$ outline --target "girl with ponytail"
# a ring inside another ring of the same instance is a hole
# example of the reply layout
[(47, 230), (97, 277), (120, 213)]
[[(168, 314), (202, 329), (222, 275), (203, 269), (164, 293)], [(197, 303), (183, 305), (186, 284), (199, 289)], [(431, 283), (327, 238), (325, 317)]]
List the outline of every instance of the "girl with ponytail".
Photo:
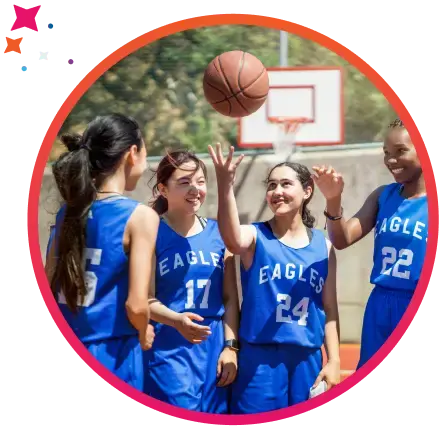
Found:
[(238, 300), (233, 258), (226, 251), (218, 229), (217, 221), (201, 217), (198, 213), (207, 195), (207, 172), (204, 163), (193, 154), (185, 150), (177, 150), (167, 154), (158, 165), (152, 206), (161, 217), (155, 253), (155, 278), (150, 287), (150, 300), (151, 318), (155, 323), (155, 340), (153, 349), (146, 354), (147, 374), (144, 391), (154, 398), (189, 410), (222, 414), (228, 414), (229, 385), (235, 378), (237, 370), (236, 337), (238, 325)]
[[(283, 162), (272, 168), (266, 179), (266, 201), (274, 216), (270, 220), (249, 225), (240, 225), (233, 185), (237, 168), (243, 158), (243, 154), (233, 163), (233, 146), (230, 150), (227, 158), (223, 158), (220, 143), (215, 149), (208, 147), (216, 170), (218, 190), (218, 212), (219, 228), (227, 249), (234, 254), (240, 256), (242, 293), (241, 319), (239, 332), (240, 348), (238, 363), (239, 373), (232, 389), (231, 412), (235, 414), (248, 414), (271, 411), (306, 401), (323, 379), (328, 389), (339, 382), (339, 322), (336, 291), (336, 260), (334, 250), (322, 232), (313, 228), (315, 220), (307, 207), (313, 195), (314, 186), (311, 174), (305, 166), (297, 163)], [(323, 367), (321, 347), (325, 344), (329, 362)]]
[(88, 125), (83, 135), (64, 135), (61, 139), (68, 150), (53, 164), (53, 175), (63, 203), (58, 213), (49, 244), (46, 266), (46, 270), (52, 291), (65, 318), (77, 336), (94, 356), (106, 367), (123, 380), (142, 391), (144, 374), (142, 359), (142, 349), (150, 349), (153, 338), (153, 328), (149, 326), (148, 285), (150, 279), (152, 259), (158, 226), (158, 215), (150, 208), (124, 196), (124, 191), (133, 191), (146, 168), (146, 148), (138, 125), (133, 119), (117, 114), (97, 117)]

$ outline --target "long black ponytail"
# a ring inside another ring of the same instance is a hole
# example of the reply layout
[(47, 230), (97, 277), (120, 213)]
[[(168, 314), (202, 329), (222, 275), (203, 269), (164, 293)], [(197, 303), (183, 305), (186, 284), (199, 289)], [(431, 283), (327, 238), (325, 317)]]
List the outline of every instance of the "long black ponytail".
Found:
[(60, 138), (68, 151), (62, 154), (53, 165), (52, 170), (55, 181), (64, 203), (63, 218), (57, 238), (57, 259), (55, 271), (51, 281), (51, 288), (53, 293), (62, 291), (69, 309), (76, 313), (77, 306), (83, 303), (87, 292), (87, 285), (85, 279), (83, 260), (83, 254), (86, 238), (86, 224), (90, 207), (96, 198), (97, 190), (106, 178), (116, 170), (124, 154), (135, 144), (140, 151), (143, 142), (139, 126), (134, 119), (118, 114), (97, 117), (89, 124), (83, 135), (64, 135)]

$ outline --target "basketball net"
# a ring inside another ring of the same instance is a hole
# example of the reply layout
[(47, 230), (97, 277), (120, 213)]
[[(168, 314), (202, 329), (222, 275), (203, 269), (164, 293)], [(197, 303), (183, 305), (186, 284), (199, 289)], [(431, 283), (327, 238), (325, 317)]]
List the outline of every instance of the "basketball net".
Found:
[(295, 153), (297, 149), (296, 140), (296, 135), (301, 125), (309, 121), (305, 118), (301, 117), (290, 118), (292, 117), (274, 117), (269, 119), (272, 123), (276, 124), (278, 129), (276, 138), (273, 142), (273, 148), (276, 155), (282, 161), (288, 161), (291, 155)]

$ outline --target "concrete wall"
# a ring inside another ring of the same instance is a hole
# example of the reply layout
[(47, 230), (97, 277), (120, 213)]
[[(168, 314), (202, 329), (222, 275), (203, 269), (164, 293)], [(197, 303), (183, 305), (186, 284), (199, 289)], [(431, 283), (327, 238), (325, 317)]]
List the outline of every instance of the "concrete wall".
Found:
[[(382, 163), (382, 147), (375, 144), (367, 144), (359, 148), (345, 149), (318, 150), (297, 153), (293, 159), (310, 167), (316, 164), (330, 164), (344, 175), (345, 185), (343, 204), (345, 215), (350, 217), (359, 209), (369, 193), (379, 185), (390, 183), (392, 179)], [(337, 252), (338, 264), (338, 293), (341, 322), (341, 336), (343, 342), (359, 342), (360, 338), (364, 307), (372, 286), (369, 283), (369, 276), (372, 265), (373, 239), (371, 234), (351, 248)], [(264, 206), (265, 191), (262, 183), (271, 167), (281, 160), (273, 155), (252, 155), (245, 158), (239, 169), (236, 184), (238, 206), (243, 223), (270, 218), (270, 210)], [(48, 226), (54, 222), (54, 215), (59, 205), (56, 190), (49, 168), (47, 169), (43, 181), (40, 198), (39, 225), (40, 244), (43, 255), (48, 239)], [(217, 209), (216, 181), (212, 163), (206, 157), (205, 161), (208, 168), (210, 191), (200, 214), (215, 218)], [(317, 220), (317, 227), (323, 230), (325, 222), (323, 211), (325, 204), (323, 198), (317, 189), (309, 207)], [(152, 175), (148, 171), (140, 182), (135, 192), (129, 194), (134, 198), (144, 202), (150, 200), (151, 192), (148, 183)], [(155, 169), (157, 162), (150, 161), (151, 168)]]

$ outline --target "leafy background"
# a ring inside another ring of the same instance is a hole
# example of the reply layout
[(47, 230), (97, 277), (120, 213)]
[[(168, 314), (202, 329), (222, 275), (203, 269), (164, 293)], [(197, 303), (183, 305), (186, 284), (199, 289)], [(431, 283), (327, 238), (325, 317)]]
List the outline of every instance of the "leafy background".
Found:
[[(237, 25), (225, 25), (184, 31), (159, 40), (144, 47), (122, 60), (102, 75), (80, 100), (64, 123), (60, 132), (82, 132), (88, 122), (97, 115), (112, 112), (120, 112), (135, 117), (143, 129), (150, 156), (161, 155), (168, 148), (184, 146), (198, 152), (205, 152), (209, 143), (220, 142), (226, 145), (237, 145), (237, 122), (215, 112), (207, 103), (203, 95), (202, 82), (205, 67), (218, 54), (231, 50), (244, 50), (258, 57), (268, 67), (279, 66), (279, 31), (255, 26)], [(324, 66), (342, 66), (345, 71), (344, 99), (345, 103), (345, 143), (361, 143), (381, 140), (383, 129), (395, 118), (395, 114), (387, 100), (362, 73), (331, 51), (309, 40), (290, 34), (288, 48), (289, 66), (309, 65)], [(53, 160), (62, 152), (61, 144), (56, 140), (49, 161)]]

